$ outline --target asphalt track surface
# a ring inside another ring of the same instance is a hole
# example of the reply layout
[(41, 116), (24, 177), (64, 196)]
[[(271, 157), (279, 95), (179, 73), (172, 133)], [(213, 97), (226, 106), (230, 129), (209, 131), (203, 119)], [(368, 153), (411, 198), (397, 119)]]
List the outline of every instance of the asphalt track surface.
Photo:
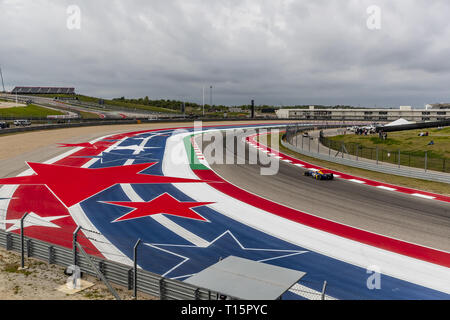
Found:
[[(295, 209), (338, 222), (369, 231), (413, 243), (446, 251), (450, 251), (450, 204), (438, 201), (418, 198), (347, 181), (337, 178), (332, 181), (318, 181), (303, 175), (304, 169), (279, 161), (279, 171), (274, 175), (261, 175), (259, 164), (248, 164), (249, 152), (256, 153), (256, 149), (245, 146), (246, 152), (245, 156), (246, 164), (238, 164), (237, 158), (244, 159), (241, 155), (236, 155), (237, 143), (243, 144), (244, 133), (236, 138), (233, 146), (230, 141), (224, 144), (223, 151), (224, 157), (228, 154), (235, 158), (233, 164), (213, 164), (209, 161), (213, 170), (222, 177), (232, 183), (250, 192)], [(203, 143), (204, 149), (209, 143)]]

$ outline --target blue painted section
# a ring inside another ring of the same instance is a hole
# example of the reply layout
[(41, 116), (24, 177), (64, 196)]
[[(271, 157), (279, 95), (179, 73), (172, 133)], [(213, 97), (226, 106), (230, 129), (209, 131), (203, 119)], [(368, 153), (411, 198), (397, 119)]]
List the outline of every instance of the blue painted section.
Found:
[[(118, 184), (84, 201), (81, 205), (88, 217), (101, 233), (116, 247), (132, 260), (133, 254), (133, 247), (138, 238), (146, 244), (139, 247), (139, 265), (145, 269), (169, 277), (183, 280), (192, 275), (215, 263), (220, 259), (232, 255), (307, 272), (300, 284), (321, 292), (323, 281), (327, 281), (327, 294), (339, 299), (449, 299), (450, 295), (381, 274), (381, 288), (370, 290), (367, 286), (367, 280), (371, 275), (364, 269), (297, 246), (259, 231), (229, 218), (206, 206), (192, 209), (210, 221), (206, 222), (168, 215), (164, 215), (174, 222), (210, 243), (206, 248), (197, 247), (166, 228), (150, 217), (146, 217), (119, 222), (111, 222), (129, 212), (129, 208), (102, 203), (101, 201), (130, 201)], [(160, 149), (147, 149), (135, 157), (126, 157), (132, 154), (133, 150), (119, 150), (103, 155), (104, 161), (97, 161), (91, 168), (107, 167), (121, 165), (128, 159), (134, 159), (136, 163), (147, 163), (146, 158), (158, 159), (158, 163), (142, 172), (149, 174), (162, 175), (161, 167), (167, 136), (154, 136), (147, 142), (146, 147), (156, 146)], [(132, 187), (147, 202), (166, 192), (180, 201), (195, 201), (170, 184), (137, 184)], [(122, 142), (119, 146), (139, 145), (142, 140), (130, 138)], [(305, 299), (301, 296), (287, 292), (282, 299)], [(154, 133), (140, 135), (146, 138)]]

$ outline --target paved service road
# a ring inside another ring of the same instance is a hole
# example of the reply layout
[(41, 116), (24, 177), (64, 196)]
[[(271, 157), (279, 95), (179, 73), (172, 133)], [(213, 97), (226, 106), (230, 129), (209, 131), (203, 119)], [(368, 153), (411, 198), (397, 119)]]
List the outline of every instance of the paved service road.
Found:
[[(242, 188), (266, 198), (302, 211), (325, 218), (373, 232), (441, 250), (450, 251), (450, 204), (438, 201), (416, 198), (408, 195), (396, 193), (338, 179), (331, 181), (318, 181), (303, 175), (304, 169), (280, 161), (278, 174), (270, 176), (260, 175), (260, 166), (255, 164), (212, 164), (212, 169), (225, 179)], [(241, 135), (236, 139), (234, 151), (229, 143), (223, 150), (224, 154), (233, 153), (236, 160), (237, 143), (244, 143)], [(251, 152), (256, 152), (254, 148), (246, 148), (246, 156)], [(204, 149), (208, 145), (205, 141), (203, 145)]]

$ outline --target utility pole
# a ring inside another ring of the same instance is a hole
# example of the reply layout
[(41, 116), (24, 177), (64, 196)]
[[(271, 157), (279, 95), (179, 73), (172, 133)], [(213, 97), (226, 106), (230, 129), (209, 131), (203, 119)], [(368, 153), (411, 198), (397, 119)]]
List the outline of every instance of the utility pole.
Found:
[(0, 75), (2, 83), (3, 91), (1, 92), (5, 93), (6, 91), (5, 90), (3, 77), (1, 67), (0, 68)]

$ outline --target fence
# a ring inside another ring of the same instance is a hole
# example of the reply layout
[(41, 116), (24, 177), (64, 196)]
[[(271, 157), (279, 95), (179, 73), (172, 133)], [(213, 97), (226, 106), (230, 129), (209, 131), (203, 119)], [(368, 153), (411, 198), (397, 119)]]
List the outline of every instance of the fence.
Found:
[(364, 158), (376, 161), (385, 162), (400, 166), (405, 166), (449, 173), (450, 171), (450, 159), (438, 157), (432, 157), (425, 151), (421, 154), (403, 151), (396, 149), (388, 150), (376, 147), (369, 147), (354, 143), (344, 143), (324, 137), (320, 137), (320, 141), (323, 146), (338, 151), (346, 150), (344, 152), (357, 158)]
[[(119, 285), (126, 287), (130, 290), (136, 289), (138, 291), (161, 299), (174, 300), (210, 300), (217, 299), (221, 294), (176, 280), (169, 279), (142, 269), (137, 269), (137, 275), (136, 288), (134, 285), (134, 268), (130, 266), (92, 256), (86, 257), (82, 255), (78, 254), (76, 258), (77, 264), (80, 268), (82, 272), (94, 276), (98, 276), (95, 270), (91, 265), (92, 262), (107, 280)], [(26, 238), (22, 246), (21, 235), (0, 230), (0, 245), (8, 250), (23, 252), (27, 257), (31, 257), (46, 261), (50, 264), (54, 264), (66, 267), (74, 264), (74, 251), (60, 246), (34, 239)]]

